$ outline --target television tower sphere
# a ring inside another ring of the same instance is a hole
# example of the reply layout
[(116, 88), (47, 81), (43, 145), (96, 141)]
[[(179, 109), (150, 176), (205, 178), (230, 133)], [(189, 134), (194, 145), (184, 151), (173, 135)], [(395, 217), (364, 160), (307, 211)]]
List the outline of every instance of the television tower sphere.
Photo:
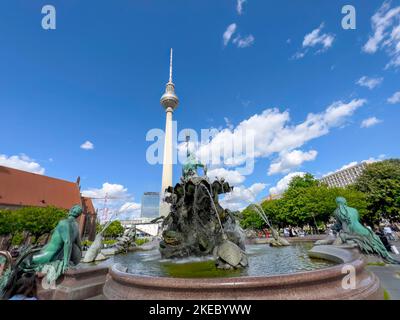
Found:
[(179, 103), (179, 99), (175, 93), (175, 86), (172, 80), (172, 70), (173, 52), (171, 48), (170, 63), (170, 68), (169, 81), (166, 85), (166, 89), (164, 94), (163, 95), (160, 100), (161, 105), (167, 110), (165, 111), (174, 111), (177, 107)]

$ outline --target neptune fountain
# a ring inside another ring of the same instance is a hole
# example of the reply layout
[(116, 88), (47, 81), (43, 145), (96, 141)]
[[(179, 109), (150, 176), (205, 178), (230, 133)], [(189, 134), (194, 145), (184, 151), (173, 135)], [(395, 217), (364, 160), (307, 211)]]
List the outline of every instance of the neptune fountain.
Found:
[[(171, 206), (170, 214), (166, 218), (163, 223), (162, 241), (160, 243), (160, 250), (162, 258), (181, 258), (195, 256), (200, 257), (214, 255), (217, 267), (223, 269), (239, 268), (246, 267), (248, 263), (245, 251), (245, 236), (243, 231), (237, 223), (233, 213), (229, 210), (222, 208), (219, 202), (219, 195), (233, 191), (232, 187), (223, 179), (216, 179), (212, 183), (206, 175), (207, 168), (195, 159), (194, 155), (187, 151), (187, 163), (183, 167), (183, 172), (180, 183), (167, 189), (169, 196), (165, 199)], [(204, 169), (204, 176), (199, 176), (197, 171), (199, 167)]]

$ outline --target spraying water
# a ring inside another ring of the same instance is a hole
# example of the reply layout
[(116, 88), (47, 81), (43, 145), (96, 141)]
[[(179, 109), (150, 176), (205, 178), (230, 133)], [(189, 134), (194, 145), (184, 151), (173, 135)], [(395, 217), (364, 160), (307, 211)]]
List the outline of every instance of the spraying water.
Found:
[(227, 236), (226, 235), (220, 219), (217, 209), (213, 200), (213, 197), (207, 187), (202, 183), (199, 185), (202, 186), (207, 193), (210, 199), (210, 201), (211, 203), (217, 218), (220, 226), (221, 227), (221, 231), (223, 235), (223, 239), (226, 240), (227, 240)]

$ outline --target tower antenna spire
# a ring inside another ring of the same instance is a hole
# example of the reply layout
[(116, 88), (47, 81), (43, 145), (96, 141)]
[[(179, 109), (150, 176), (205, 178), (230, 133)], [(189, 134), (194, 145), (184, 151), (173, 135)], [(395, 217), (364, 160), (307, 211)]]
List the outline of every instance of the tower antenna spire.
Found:
[(170, 69), (169, 78), (169, 82), (172, 83), (173, 69), (173, 50), (171, 47), (170, 54)]

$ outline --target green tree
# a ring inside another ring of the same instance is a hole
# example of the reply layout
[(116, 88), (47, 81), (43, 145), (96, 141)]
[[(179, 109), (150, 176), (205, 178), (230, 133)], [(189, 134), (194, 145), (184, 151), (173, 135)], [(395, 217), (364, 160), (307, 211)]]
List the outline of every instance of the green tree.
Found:
[(19, 230), (26, 231), (35, 236), (36, 239), (45, 234), (51, 232), (55, 228), (57, 224), (61, 219), (66, 218), (67, 214), (66, 210), (60, 209), (53, 207), (38, 208), (36, 207), (26, 207), (20, 209), (16, 211), (17, 216), (17, 220), (19, 224)]
[(309, 173), (307, 173), (303, 176), (296, 176), (292, 178), (288, 186), (288, 188), (286, 192), (290, 192), (292, 190), (300, 188), (306, 188), (310, 187), (317, 186), (320, 184), (318, 180), (316, 180), (314, 176)]
[(240, 221), (241, 226), (246, 229), (250, 228), (253, 229), (262, 229), (264, 225), (264, 221), (261, 219), (259, 215), (252, 206), (248, 206), (247, 208), (242, 211), (242, 218)]
[(28, 232), (37, 239), (41, 236), (52, 231), (60, 220), (67, 216), (67, 211), (53, 207), (47, 207), (43, 208), (35, 207), (24, 207), (16, 210), (0, 210), (0, 234), (15, 234), (24, 232), (24, 231)]
[(364, 217), (372, 223), (377, 223), (383, 218), (389, 219), (391, 221), (400, 221), (400, 159), (392, 159), (379, 162), (368, 164), (362, 175), (358, 178), (354, 187), (357, 190), (365, 193), (368, 205), (368, 214)]
[(13, 214), (13, 211), (9, 210), (1, 210), (0, 213), (0, 235), (14, 234), (17, 230), (17, 222)]
[(104, 236), (110, 238), (114, 238), (118, 237), (122, 235), (124, 231), (124, 229), (120, 221), (118, 220), (114, 220), (105, 231), (104, 234)]
[[(262, 206), (264, 211), (272, 224), (281, 227), (290, 225), (295, 226), (303, 226), (308, 225), (319, 228), (325, 225), (331, 217), (336, 207), (335, 199), (339, 196), (345, 197), (348, 201), (349, 205), (355, 208), (360, 212), (360, 216), (363, 217), (367, 214), (367, 204), (365, 194), (352, 188), (330, 188), (326, 185), (322, 184), (311, 175), (308, 174), (302, 177), (296, 177), (290, 182), (287, 190), (280, 199), (262, 202)], [(251, 228), (260, 229), (266, 225), (253, 208), (250, 206), (242, 212), (243, 218), (240, 224), (245, 228), (253, 227)]]

